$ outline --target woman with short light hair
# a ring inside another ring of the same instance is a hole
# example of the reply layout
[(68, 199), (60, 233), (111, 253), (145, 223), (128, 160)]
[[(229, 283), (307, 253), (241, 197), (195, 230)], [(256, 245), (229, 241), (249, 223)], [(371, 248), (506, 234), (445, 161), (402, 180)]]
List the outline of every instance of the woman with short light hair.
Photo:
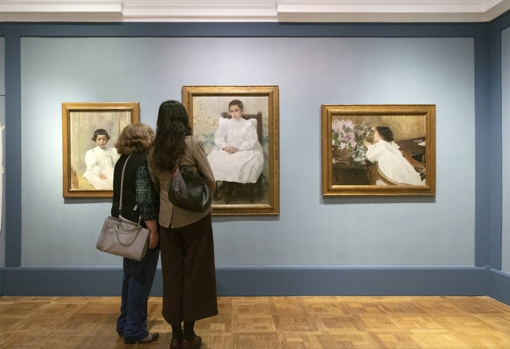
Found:
[[(147, 167), (147, 150), (154, 138), (154, 133), (151, 127), (145, 124), (135, 123), (125, 127), (114, 145), (121, 156), (115, 165), (113, 186), (114, 192), (111, 215), (115, 217), (121, 216), (131, 221), (138, 222), (150, 230), (148, 249), (145, 256), (140, 262), (126, 258), (123, 259), (123, 274), (121, 312), (117, 322), (117, 331), (126, 344), (147, 343), (157, 340), (159, 336), (157, 332), (149, 333), (147, 329), (147, 304), (159, 257), (159, 240), (157, 220), (159, 209), (159, 199), (154, 189)], [(122, 189), (122, 212), (119, 213), (120, 195)], [(124, 164), (125, 168), (123, 184), (121, 189), (121, 180)]]

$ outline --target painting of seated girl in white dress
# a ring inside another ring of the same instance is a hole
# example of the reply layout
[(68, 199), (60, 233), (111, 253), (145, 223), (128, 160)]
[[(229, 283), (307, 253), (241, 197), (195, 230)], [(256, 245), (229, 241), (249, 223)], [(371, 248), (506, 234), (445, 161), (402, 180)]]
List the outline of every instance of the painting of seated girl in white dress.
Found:
[(229, 102), (229, 109), (230, 119), (219, 116), (219, 126), (215, 134), (214, 139), (215, 145), (208, 158), (216, 180), (221, 181), (241, 183), (256, 183), (262, 172), (264, 165), (264, 156), (262, 147), (258, 139), (257, 128), (257, 120), (252, 118), (247, 120), (242, 117), (244, 108), (242, 101), (236, 99)]
[(113, 143), (127, 125), (139, 122), (139, 102), (67, 102), (62, 104), (63, 150), (63, 198), (110, 198), (113, 194), (113, 176), (114, 166), (119, 157)]
[(186, 106), (193, 130), (193, 137), (202, 143), (216, 181), (216, 190), (213, 194), (213, 215), (279, 215), (279, 150), (278, 117), (279, 113), (278, 86), (183, 86), (182, 93), (183, 104)]
[(96, 147), (87, 151), (85, 157), (86, 170), (83, 176), (94, 188), (102, 190), (113, 190), (113, 176), (115, 164), (119, 157), (118, 153), (114, 147), (109, 147), (108, 144), (110, 137), (107, 131), (103, 129), (96, 129), (91, 139), (95, 142)]

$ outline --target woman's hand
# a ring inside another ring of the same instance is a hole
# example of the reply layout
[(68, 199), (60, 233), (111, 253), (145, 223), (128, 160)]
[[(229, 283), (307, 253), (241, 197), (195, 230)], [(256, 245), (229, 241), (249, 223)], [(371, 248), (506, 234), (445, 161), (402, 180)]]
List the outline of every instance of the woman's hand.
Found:
[(364, 144), (367, 148), (373, 144), (371, 143), (364, 139), (364, 141), (363, 139)]
[(145, 223), (147, 227), (150, 231), (149, 242), (149, 249), (153, 249), (154, 248), (158, 245), (159, 239), (158, 227), (157, 222), (156, 220), (145, 220)]
[(239, 151), (239, 149), (234, 147), (225, 147), (221, 150), (223, 150), (230, 154), (233, 154)]
[(157, 230), (151, 230), (149, 238), (149, 249), (153, 249), (158, 245), (159, 239), (159, 234)]

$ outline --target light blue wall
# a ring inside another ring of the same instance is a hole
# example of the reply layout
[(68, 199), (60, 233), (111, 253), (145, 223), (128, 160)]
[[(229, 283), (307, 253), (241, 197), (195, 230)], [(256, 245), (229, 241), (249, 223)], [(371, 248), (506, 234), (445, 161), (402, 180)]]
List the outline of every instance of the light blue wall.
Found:
[[(214, 219), (216, 258), (218, 267), (274, 266), (474, 266), (475, 256), (475, 120), (474, 43), (472, 38), (34, 38), (21, 38), (22, 228), (22, 266), (118, 266), (120, 259), (95, 251), (95, 243), (104, 217), (108, 215), (110, 207), (108, 200), (64, 200), (62, 196), (62, 141), (61, 102), (140, 101), (141, 121), (155, 126), (157, 108), (164, 99), (181, 99), (182, 85), (278, 85), (280, 89), (280, 194), (281, 212), (278, 217), (235, 217)], [(433, 198), (323, 198), (321, 194), (321, 163), (320, 104), (437, 104), (437, 195)]]
[[(510, 97), (510, 29), (504, 29), (501, 33), (501, 66), (502, 76), (501, 80), (502, 92), (502, 150), (503, 161), (502, 174), (502, 179), (510, 179)], [(503, 213), (502, 218), (502, 270), (510, 272), (510, 215), (508, 214), (510, 207), (510, 183), (506, 180), (502, 180), (502, 201), (503, 199), (502, 210)]]

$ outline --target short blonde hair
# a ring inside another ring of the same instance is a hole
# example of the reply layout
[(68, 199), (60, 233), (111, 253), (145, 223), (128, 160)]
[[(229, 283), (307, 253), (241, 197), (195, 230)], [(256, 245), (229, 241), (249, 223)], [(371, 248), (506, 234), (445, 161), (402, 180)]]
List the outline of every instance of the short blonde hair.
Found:
[(115, 149), (116, 147), (118, 153), (122, 155), (130, 155), (136, 153), (146, 153), (148, 149), (154, 138), (154, 132), (152, 128), (148, 125), (140, 123), (133, 123), (135, 124), (130, 124), (123, 129), (115, 144)]

